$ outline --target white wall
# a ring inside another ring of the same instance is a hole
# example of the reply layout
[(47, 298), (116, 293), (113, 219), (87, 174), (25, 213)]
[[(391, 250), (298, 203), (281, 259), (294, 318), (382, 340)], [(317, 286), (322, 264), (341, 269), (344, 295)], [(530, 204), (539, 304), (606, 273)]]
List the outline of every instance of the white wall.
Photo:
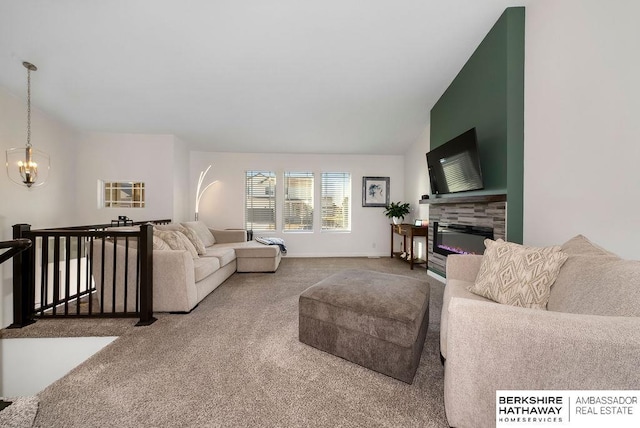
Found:
[[(428, 125), (415, 143), (409, 147), (404, 156), (405, 180), (405, 194), (404, 199), (411, 204), (411, 215), (413, 219), (421, 219), (428, 220), (429, 208), (429, 204), (419, 204), (422, 195), (431, 193), (430, 190), (428, 172), (426, 160), (426, 154), (430, 149), (430, 126)], [(428, 119), (428, 112), (424, 114)]]
[[(525, 46), (524, 237), (524, 243), (531, 245), (559, 244), (578, 234), (583, 234), (598, 244), (626, 258), (640, 258), (640, 172), (640, 119), (640, 57), (637, 53), (640, 31), (636, 18), (640, 15), (640, 2), (632, 0), (617, 0), (606, 2), (595, 0), (537, 0), (526, 7)], [(416, 180), (422, 185), (422, 164), (417, 161), (422, 143), (428, 148), (428, 126), (423, 136), (405, 155), (407, 199), (413, 204)]]
[[(135, 221), (169, 218), (173, 218), (175, 209), (174, 202), (175, 186), (174, 173), (175, 137), (170, 135), (125, 134), (114, 133), (85, 133), (78, 151), (78, 163), (77, 167), (78, 215), (84, 224), (108, 223), (120, 215), (125, 215)], [(99, 208), (98, 203), (98, 180), (115, 181), (141, 181), (145, 183), (146, 203), (144, 208)]]
[(524, 243), (539, 245), (560, 243), (577, 234), (583, 234), (595, 242), (624, 257), (638, 259), (640, 255), (640, 169), (640, 58), (638, 52), (640, 33), (637, 18), (640, 14), (640, 2), (633, 0), (602, 1), (598, 0), (540, 0), (530, 3), (526, 10), (525, 126)]
[[(411, 203), (411, 210), (410, 217), (404, 220), (410, 222), (416, 219), (428, 220), (429, 216), (429, 204), (419, 204), (422, 194), (430, 194), (428, 172), (426, 160), (426, 154), (430, 149), (430, 126), (427, 126), (417, 141), (409, 147), (404, 156), (405, 180), (405, 184), (404, 201)], [(425, 236), (424, 238), (415, 238), (414, 254), (420, 258), (424, 258), (428, 251), (428, 240)], [(428, 119), (428, 113), (425, 113), (426, 119)]]
[(0, 339), (0, 357), (2, 358), (0, 391), (4, 397), (26, 397), (35, 395), (52, 383), (57, 380), (117, 338), (113, 336), (103, 337), (43, 338)]
[[(15, 184), (9, 180), (3, 163), (0, 173), (0, 241), (12, 240), (12, 225), (19, 223), (31, 224), (33, 228), (52, 227), (76, 224), (76, 197), (74, 193), (76, 173), (76, 150), (79, 137), (76, 131), (45, 114), (32, 104), (31, 128), (32, 132), (31, 141), (34, 148), (47, 152), (51, 159), (51, 168), (48, 180), (43, 186), (29, 189)], [(10, 148), (24, 146), (26, 142), (26, 101), (17, 97), (0, 87), (0, 148), (3, 157), (5, 151)], [(0, 319), (3, 327), (11, 324), (13, 315), (12, 304), (12, 272), (11, 261), (0, 264)]]
[(187, 221), (193, 219), (191, 215), (189, 194), (190, 162), (189, 145), (176, 137), (174, 139), (173, 162), (173, 214), (170, 218), (177, 222)]
[[(388, 256), (390, 251), (390, 220), (383, 215), (384, 208), (362, 207), (362, 176), (390, 176), (390, 196), (392, 201), (404, 200), (404, 156), (324, 155), (266, 154), (191, 152), (191, 169), (190, 206), (194, 205), (195, 189), (199, 173), (209, 165), (213, 165), (203, 186), (215, 180), (220, 180), (206, 192), (200, 202), (199, 218), (210, 226), (218, 228), (244, 228), (244, 175), (246, 170), (268, 170), (277, 172), (277, 218), (278, 230), (271, 234), (259, 232), (255, 235), (276, 236), (285, 238), (290, 257), (331, 256)], [(320, 232), (319, 213), (316, 209), (314, 233), (282, 233), (281, 199), (283, 194), (282, 175), (283, 171), (310, 171), (315, 173), (316, 200), (319, 200), (320, 172), (350, 172), (352, 176), (352, 231), (348, 233), (336, 233)]]

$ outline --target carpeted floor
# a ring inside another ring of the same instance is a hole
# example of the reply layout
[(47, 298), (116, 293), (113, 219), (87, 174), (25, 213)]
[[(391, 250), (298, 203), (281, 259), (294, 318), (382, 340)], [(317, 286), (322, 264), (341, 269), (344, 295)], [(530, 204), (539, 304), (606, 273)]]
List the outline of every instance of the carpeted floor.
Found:
[(183, 426), (188, 427), (447, 427), (443, 403), (443, 369), (439, 357), (438, 338), (442, 285), (431, 278), (430, 326), (420, 365), (413, 384), (409, 385), (351, 363), (298, 342), (298, 296), (304, 289), (331, 274), (346, 268), (363, 268), (429, 279), (424, 269), (409, 270), (407, 263), (391, 259), (341, 258), (301, 259), (285, 258), (275, 274), (235, 274), (187, 315), (159, 314), (157, 322), (150, 326), (125, 329), (122, 336), (38, 395), (39, 407), (34, 426), (90, 427), (94, 426), (147, 427)]
[(35, 419), (38, 407), (38, 401), (37, 397), (18, 397), (14, 398), (10, 397), (7, 398), (3, 397), (4, 401), (11, 403), (9, 406), (0, 411), (0, 427), (7, 428), (27, 428), (31, 427)]

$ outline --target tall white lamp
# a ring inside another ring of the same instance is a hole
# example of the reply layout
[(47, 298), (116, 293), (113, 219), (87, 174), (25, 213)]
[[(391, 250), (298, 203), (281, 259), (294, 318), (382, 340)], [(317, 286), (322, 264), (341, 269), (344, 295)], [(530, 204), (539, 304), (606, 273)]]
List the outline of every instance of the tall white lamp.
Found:
[(199, 206), (200, 200), (205, 191), (214, 184), (218, 182), (218, 180), (213, 181), (201, 189), (202, 184), (206, 175), (211, 167), (210, 164), (205, 171), (201, 171), (200, 174), (197, 186), (196, 196), (195, 209), (195, 220), (198, 221)]

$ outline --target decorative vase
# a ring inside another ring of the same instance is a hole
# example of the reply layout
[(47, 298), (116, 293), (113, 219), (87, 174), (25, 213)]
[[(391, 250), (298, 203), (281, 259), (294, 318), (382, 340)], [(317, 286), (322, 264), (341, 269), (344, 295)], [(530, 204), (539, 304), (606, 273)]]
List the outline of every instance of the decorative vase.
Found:
[(401, 219), (398, 217), (394, 217), (396, 216), (392, 217), (393, 225), (394, 223), (396, 225), (401, 224)]

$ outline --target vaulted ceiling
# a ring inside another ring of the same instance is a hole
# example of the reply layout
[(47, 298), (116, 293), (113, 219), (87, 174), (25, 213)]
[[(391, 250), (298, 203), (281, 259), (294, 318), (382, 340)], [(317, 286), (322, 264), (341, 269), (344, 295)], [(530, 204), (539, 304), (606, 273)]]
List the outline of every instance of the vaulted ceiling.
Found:
[(26, 99), (26, 71), (21, 61), (30, 61), (39, 68), (32, 76), (32, 105), (80, 130), (156, 134), (173, 134), (200, 150), (245, 152), (401, 154), (419, 138), (429, 121), (429, 111), (506, 7), (527, 4), (526, 0), (370, 0), (366, 1), (344, 0), (245, 0), (0, 0), (0, 84), (18, 97)]

